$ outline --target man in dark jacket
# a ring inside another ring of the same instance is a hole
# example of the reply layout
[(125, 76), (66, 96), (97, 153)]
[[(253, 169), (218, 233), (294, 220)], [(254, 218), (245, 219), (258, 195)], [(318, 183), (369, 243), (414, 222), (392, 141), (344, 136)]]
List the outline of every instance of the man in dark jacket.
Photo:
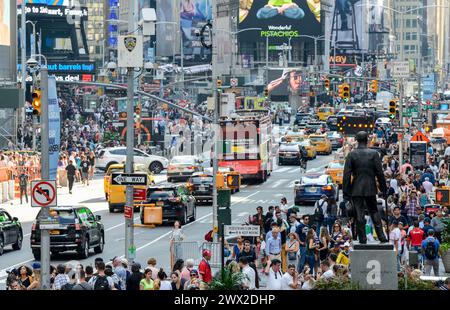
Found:
[(363, 244), (367, 243), (367, 239), (365, 231), (365, 212), (366, 206), (372, 219), (379, 240), (383, 243), (387, 241), (382, 228), (381, 216), (378, 211), (376, 195), (378, 194), (376, 179), (380, 187), (380, 191), (384, 196), (387, 191), (386, 181), (383, 172), (380, 157), (376, 151), (367, 148), (368, 136), (366, 132), (361, 131), (357, 133), (356, 138), (359, 146), (349, 154), (346, 159), (344, 168), (343, 185), (343, 194), (345, 200), (349, 200), (353, 203), (355, 214), (356, 230), (359, 242)]
[(69, 163), (66, 168), (68, 181), (69, 191), (70, 194), (72, 194), (72, 188), (74, 183), (76, 171), (76, 169), (72, 162), (72, 160), (69, 160)]

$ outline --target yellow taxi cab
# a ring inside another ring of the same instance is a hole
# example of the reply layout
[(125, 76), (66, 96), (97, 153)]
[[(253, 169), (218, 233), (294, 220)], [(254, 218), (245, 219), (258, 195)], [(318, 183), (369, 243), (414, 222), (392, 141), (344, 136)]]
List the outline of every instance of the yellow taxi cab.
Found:
[[(109, 210), (112, 214), (116, 208), (117, 209), (123, 210), (126, 202), (126, 186), (122, 185), (111, 185), (111, 177), (112, 173), (124, 173), (124, 164), (112, 164), (108, 169), (105, 174), (104, 179), (104, 186), (105, 196), (108, 201), (109, 206)], [(155, 184), (154, 178), (150, 171), (144, 165), (140, 164), (134, 164), (134, 173), (139, 174), (147, 174), (147, 178), (148, 186)], [(146, 189), (146, 186), (135, 186), (135, 188), (141, 188)]]
[(305, 140), (306, 138), (307, 140), (307, 136), (305, 132), (306, 131), (301, 130), (299, 131), (289, 131), (282, 137), (281, 142), (300, 142)]
[(330, 107), (319, 107), (317, 111), (317, 115), (319, 120), (322, 121), (326, 121), (329, 116), (334, 115), (334, 108)]
[(299, 145), (304, 146), (307, 151), (307, 155), (308, 159), (314, 159), (317, 157), (317, 153), (316, 148), (312, 145), (310, 140), (309, 139), (305, 139), (302, 141), (298, 142)]
[(338, 186), (342, 187), (343, 181), (344, 161), (339, 160), (335, 160), (333, 161), (327, 165), (325, 172), (326, 174), (330, 175), (334, 183), (340, 185)]
[(332, 153), (332, 144), (327, 135), (325, 134), (312, 134), (308, 137), (311, 142), (311, 144), (315, 147), (318, 154), (324, 154), (328, 155)]

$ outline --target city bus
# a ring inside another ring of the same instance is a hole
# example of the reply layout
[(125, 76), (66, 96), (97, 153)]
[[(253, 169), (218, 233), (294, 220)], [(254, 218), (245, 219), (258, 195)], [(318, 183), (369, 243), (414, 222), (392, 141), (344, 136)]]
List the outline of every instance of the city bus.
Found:
[(241, 174), (243, 180), (257, 180), (264, 183), (273, 170), (273, 158), (274, 160), (272, 133), (272, 124), (269, 110), (238, 110), (233, 115), (221, 117), (220, 122), (219, 152), (218, 153), (219, 167), (228, 167), (233, 169)]

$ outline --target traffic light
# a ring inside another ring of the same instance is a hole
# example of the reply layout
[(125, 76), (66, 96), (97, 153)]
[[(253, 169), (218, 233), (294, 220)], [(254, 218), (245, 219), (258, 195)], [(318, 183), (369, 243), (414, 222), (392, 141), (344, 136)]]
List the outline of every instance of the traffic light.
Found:
[(32, 93), (32, 99), (33, 99), (32, 103), (33, 109), (33, 114), (36, 115), (40, 115), (41, 113), (41, 90), (39, 89), (35, 89)]
[(266, 87), (266, 89), (264, 89), (264, 97), (267, 97), (265, 98), (269, 97), (269, 91)]
[(327, 80), (326, 78), (324, 82), (325, 86), (325, 89), (328, 91), (330, 88), (330, 81), (327, 77)]
[(376, 80), (372, 80), (371, 83), (370, 88), (370, 92), (377, 93), (378, 91), (378, 81)]
[(347, 84), (343, 84), (343, 98), (345, 102), (348, 102), (350, 99), (350, 86)]
[(222, 87), (222, 80), (218, 79), (217, 79), (216, 84), (218, 88)]
[(396, 117), (396, 112), (397, 108), (396, 106), (397, 104), (395, 99), (391, 99), (389, 102), (389, 118), (391, 119), (395, 119)]
[(227, 183), (227, 187), (231, 189), (237, 189), (239, 186), (240, 180), (240, 176), (235, 174), (229, 174), (231, 175), (227, 175), (226, 179)]
[(343, 87), (344, 85), (343, 84), (338, 86), (338, 91), (339, 97), (343, 99), (344, 98), (343, 93)]
[(141, 117), (141, 106), (139, 105), (135, 107), (134, 120), (138, 127), (138, 128), (140, 127)]

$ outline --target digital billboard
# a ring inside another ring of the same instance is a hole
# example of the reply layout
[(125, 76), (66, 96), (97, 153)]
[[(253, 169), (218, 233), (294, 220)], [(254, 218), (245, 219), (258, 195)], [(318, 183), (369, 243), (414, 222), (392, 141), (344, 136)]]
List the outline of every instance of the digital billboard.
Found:
[[(349, 54), (359, 53), (363, 49), (362, 44), (363, 35), (362, 31), (363, 19), (363, 11), (362, 0), (335, 0), (332, 9), (332, 21), (331, 37), (329, 38), (331, 51), (335, 48), (338, 50), (338, 53)], [(379, 14), (374, 14), (372, 24), (378, 24)]]
[(288, 96), (289, 94), (296, 95), (300, 93), (304, 79), (302, 75), (303, 73), (298, 69), (291, 69), (273, 70), (269, 70), (268, 75), (269, 82), (267, 86), (266, 86), (268, 91), (271, 96)]
[(10, 46), (11, 42), (10, 29), (10, 0), (0, 0), (0, 45), (5, 46)]
[(244, 31), (239, 34), (239, 40), (248, 42), (263, 41), (268, 37), (271, 43), (276, 43), (285, 42), (289, 39), (300, 39), (307, 40), (307, 38), (301, 38), (300, 35), (319, 36), (323, 34), (321, 23), (321, 4), (320, 0), (240, 0), (239, 17), (239, 30), (251, 28), (261, 28), (261, 30), (253, 31)]

